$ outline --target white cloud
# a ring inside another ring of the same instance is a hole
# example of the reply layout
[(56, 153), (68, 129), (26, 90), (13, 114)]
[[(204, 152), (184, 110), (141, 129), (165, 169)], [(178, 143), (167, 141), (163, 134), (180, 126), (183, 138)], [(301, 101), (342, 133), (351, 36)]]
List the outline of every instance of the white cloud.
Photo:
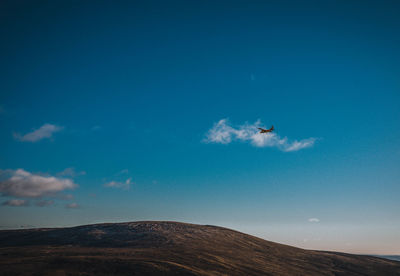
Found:
[(304, 139), (300, 141), (294, 140), (296, 141), (294, 141), (283, 150), (287, 152), (293, 151), (297, 151), (301, 149), (306, 148), (313, 146), (316, 140), (315, 138), (307, 138), (309, 139)]
[(9, 196), (31, 198), (37, 198), (45, 196), (57, 196), (57, 194), (65, 190), (69, 189), (73, 189), (78, 186), (72, 180), (64, 178), (60, 178), (49, 176), (44, 176), (33, 174), (22, 169), (18, 169), (16, 170), (10, 170), (0, 171), (0, 176), (5, 180), (0, 180), (0, 193), (5, 196)]
[(44, 125), (40, 127), (40, 128), (33, 131), (24, 135), (21, 135), (17, 133), (14, 133), (14, 136), (17, 140), (25, 142), (36, 142), (42, 140), (42, 139), (51, 138), (55, 132), (62, 131), (63, 127), (55, 125), (49, 124), (44, 124)]
[(317, 223), (321, 221), (317, 218), (309, 218), (308, 221), (312, 223)]
[(227, 119), (223, 119), (218, 122), (214, 124), (213, 128), (210, 129), (206, 135), (206, 139), (203, 141), (207, 142), (216, 143), (227, 144), (231, 142), (232, 140), (232, 136), (235, 134), (236, 130), (231, 127), (227, 124)]
[(73, 203), (67, 204), (64, 206), (68, 209), (75, 209), (80, 207), (80, 205), (74, 202)]
[(113, 181), (109, 182), (105, 184), (104, 183), (104, 187), (115, 188), (119, 188), (127, 190), (129, 189), (132, 182), (131, 183), (132, 178), (128, 178), (125, 182)]
[(2, 203), (3, 206), (13, 206), (13, 207), (28, 206), (29, 204), (29, 202), (27, 200), (19, 199), (12, 199)]
[(257, 120), (254, 124), (250, 124), (246, 123), (237, 127), (232, 127), (227, 119), (223, 119), (214, 124), (214, 125), (207, 133), (205, 138), (203, 141), (207, 143), (213, 143), (228, 144), (234, 141), (249, 141), (253, 146), (260, 147), (275, 147), (286, 152), (297, 151), (301, 149), (313, 146), (316, 140), (315, 138), (304, 139), (299, 141), (295, 140), (290, 142), (287, 137), (282, 138), (274, 132), (260, 134), (258, 127), (262, 127), (261, 121)]

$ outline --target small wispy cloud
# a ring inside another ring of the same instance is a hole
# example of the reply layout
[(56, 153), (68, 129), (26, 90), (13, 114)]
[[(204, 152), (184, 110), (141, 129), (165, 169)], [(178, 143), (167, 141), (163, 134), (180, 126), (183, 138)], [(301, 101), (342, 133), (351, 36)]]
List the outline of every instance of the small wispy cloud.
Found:
[(4, 206), (10, 206), (15, 207), (28, 206), (29, 204), (30, 203), (26, 200), (20, 199), (12, 199), (7, 201), (6, 201), (1, 204)]
[(321, 221), (317, 218), (309, 218), (308, 221), (312, 223), (317, 223)]
[(40, 200), (36, 202), (35, 205), (39, 207), (51, 206), (52, 205), (55, 203), (54, 200)]
[(68, 209), (75, 209), (80, 208), (80, 205), (75, 202), (67, 204), (64, 206)]
[(314, 144), (316, 140), (315, 138), (307, 138), (309, 139), (304, 139), (300, 141), (294, 140), (290, 145), (288, 144), (285, 149), (284, 151), (290, 152), (291, 151), (297, 151), (304, 148), (312, 147)]
[(70, 200), (74, 199), (74, 196), (71, 194), (58, 194), (55, 198), (63, 200)]
[(122, 170), (117, 173), (116, 174), (116, 175), (129, 174), (129, 170), (128, 169), (124, 169)]
[(129, 178), (123, 182), (115, 181), (111, 181), (105, 184), (104, 183), (104, 187), (113, 188), (119, 188), (127, 190), (129, 189), (132, 182), (131, 183), (132, 178)]
[(31, 173), (22, 169), (18, 169), (16, 170), (0, 170), (0, 193), (4, 196), (9, 196), (27, 198), (38, 198), (48, 196), (59, 196), (59, 193), (65, 190), (72, 189), (76, 188), (78, 185), (73, 182), (73, 180), (65, 178), (61, 178), (50, 176), (44, 176), (36, 174)]
[(287, 137), (282, 138), (277, 134), (273, 132), (271, 133), (259, 133), (259, 127), (263, 127), (260, 120), (258, 120), (252, 124), (245, 123), (245, 124), (234, 127), (229, 123), (228, 119), (222, 119), (214, 124), (212, 128), (206, 133), (206, 136), (203, 142), (208, 143), (213, 143), (228, 144), (234, 141), (243, 141), (250, 142), (253, 146), (260, 147), (275, 147), (285, 152), (289, 152), (296, 151), (313, 146), (317, 138), (311, 138), (300, 140), (289, 141)]
[(77, 172), (74, 167), (70, 167), (65, 169), (64, 170), (56, 175), (61, 176), (65, 176), (74, 177), (82, 175), (86, 175), (86, 172), (84, 171)]
[(64, 129), (64, 127), (59, 126), (51, 124), (45, 124), (39, 128), (32, 131), (24, 135), (22, 135), (18, 133), (14, 133), (14, 138), (20, 141), (25, 142), (35, 142), (39, 141), (43, 139), (50, 139), (53, 135), (55, 133), (60, 131)]

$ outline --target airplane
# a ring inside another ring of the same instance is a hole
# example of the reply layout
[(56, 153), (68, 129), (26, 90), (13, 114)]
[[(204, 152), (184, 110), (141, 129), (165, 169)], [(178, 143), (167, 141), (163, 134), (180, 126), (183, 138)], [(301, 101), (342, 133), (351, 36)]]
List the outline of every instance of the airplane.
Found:
[(258, 133), (268, 133), (273, 131), (274, 130), (274, 126), (270, 126), (272, 127), (269, 129), (257, 128), (261, 131)]

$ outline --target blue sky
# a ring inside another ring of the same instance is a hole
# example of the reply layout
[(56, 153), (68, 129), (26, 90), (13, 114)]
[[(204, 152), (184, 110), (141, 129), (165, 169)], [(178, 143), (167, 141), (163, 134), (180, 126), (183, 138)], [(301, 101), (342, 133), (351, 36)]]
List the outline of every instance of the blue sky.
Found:
[[(271, 240), (302, 247), (361, 253), (400, 254), (399, 186), (400, 143), (400, 69), (399, 4), (395, 1), (302, 1), (267, 2), (263, 1), (203, 1), (89, 2), (3, 2), (0, 9), (0, 74), (0, 158), (1, 228), (67, 226), (91, 223), (142, 220), (170, 220), (226, 226)], [(266, 127), (275, 126), (275, 133), (262, 135), (256, 133), (258, 126)]]

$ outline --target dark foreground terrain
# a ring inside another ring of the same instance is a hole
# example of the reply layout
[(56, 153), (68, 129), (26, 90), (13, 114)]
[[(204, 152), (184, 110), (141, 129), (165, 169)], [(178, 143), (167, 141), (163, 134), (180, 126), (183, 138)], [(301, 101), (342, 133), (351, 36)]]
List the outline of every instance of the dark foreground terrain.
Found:
[(130, 223), (102, 224), (65, 228), (0, 231), (0, 275), (7, 275), (400, 275), (400, 262), (373, 257), (330, 252), (305, 250), (271, 242), (235, 231), (219, 227), (170, 222), (134, 222)]

